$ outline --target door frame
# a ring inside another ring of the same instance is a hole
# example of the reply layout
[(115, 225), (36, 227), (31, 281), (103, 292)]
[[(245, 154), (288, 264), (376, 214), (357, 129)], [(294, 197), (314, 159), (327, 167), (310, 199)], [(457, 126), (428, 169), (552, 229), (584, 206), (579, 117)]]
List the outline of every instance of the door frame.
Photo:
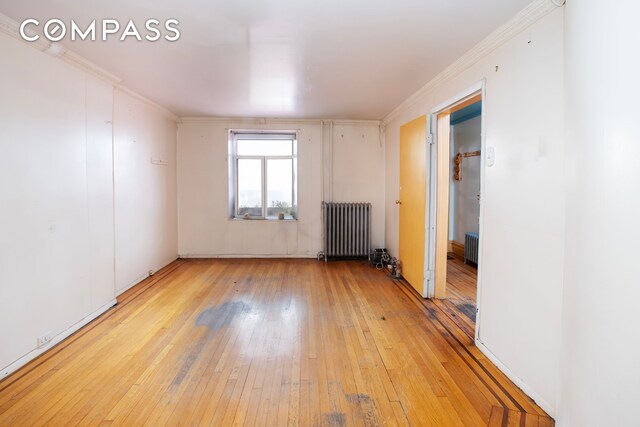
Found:
[[(427, 152), (428, 156), (427, 191), (427, 202), (425, 224), (427, 235), (425, 241), (425, 281), (426, 297), (434, 298), (436, 294), (436, 277), (435, 273), (436, 265), (436, 232), (439, 219), (437, 214), (438, 180), (438, 115), (457, 106), (480, 94), (483, 105), (481, 119), (481, 142), (480, 193), (481, 197), (479, 211), (479, 240), (477, 274), (476, 314), (475, 331), (475, 341), (479, 340), (480, 322), (480, 307), (482, 291), (482, 267), (484, 234), (483, 230), (484, 220), (485, 171), (486, 167), (485, 161), (486, 155), (485, 125), (486, 115), (485, 103), (486, 99), (486, 82), (484, 78), (481, 81), (469, 87), (463, 91), (432, 108), (428, 116), (427, 132), (429, 145)], [(447, 149), (449, 149), (449, 141), (447, 141)], [(444, 220), (449, 221), (447, 216)]]

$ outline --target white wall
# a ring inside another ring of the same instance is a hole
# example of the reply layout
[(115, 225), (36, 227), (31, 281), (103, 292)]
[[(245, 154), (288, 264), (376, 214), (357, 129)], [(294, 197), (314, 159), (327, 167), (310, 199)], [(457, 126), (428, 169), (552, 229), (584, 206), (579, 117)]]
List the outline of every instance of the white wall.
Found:
[(640, 170), (636, 164), (640, 156), (640, 123), (637, 97), (640, 92), (640, 57), (638, 53), (640, 33), (636, 18), (640, 15), (640, 3), (630, 0), (607, 2), (583, 0), (567, 2), (566, 52), (567, 146), (566, 263), (563, 308), (562, 394), (558, 422), (558, 426), (625, 426), (638, 425), (637, 405), (640, 400), (640, 342), (640, 324), (637, 319), (639, 295), (637, 242), (640, 238), (638, 223), (640, 216)]
[(495, 147), (496, 162), (494, 166), (485, 170), (485, 186), (483, 195), (482, 254), (479, 271), (483, 290), (479, 300), (480, 346), (553, 416), (556, 410), (561, 329), (561, 312), (564, 242), (564, 231), (563, 66), (563, 9), (556, 9), (517, 35), (476, 61), (457, 67), (456, 71), (416, 99), (386, 124), (386, 243), (393, 256), (398, 254), (398, 212), (394, 201), (398, 196), (399, 168), (399, 127), (486, 78), (486, 98), (483, 103), (485, 122), (486, 145)]
[[(177, 189), (176, 166), (176, 142), (177, 128), (174, 120), (161, 111), (120, 90), (114, 92), (114, 160), (116, 252), (116, 292), (121, 293), (148, 275), (150, 270), (154, 272), (177, 258)], [(152, 164), (151, 158), (167, 164)]]
[(47, 332), (57, 335), (114, 300), (114, 268), (112, 158), (111, 140), (112, 102), (112, 86), (4, 35), (0, 35), (0, 51), (5, 60), (0, 68), (0, 147), (0, 234), (2, 241), (0, 248), (0, 366), (0, 378), (7, 374), (6, 367), (35, 349), (37, 337)]
[[(0, 148), (0, 234), (3, 244), (0, 251), (0, 379), (13, 371), (115, 303), (116, 288), (121, 289), (174, 259), (177, 253), (175, 131), (175, 122), (156, 108), (118, 90), (114, 93), (114, 85), (60, 59), (51, 57), (12, 37), (0, 33), (0, 51), (6, 60), (0, 68)], [(37, 349), (37, 336), (52, 334), (53, 343)], [(150, 155), (169, 161), (167, 166), (150, 165)]]
[[(330, 200), (332, 191), (335, 202), (369, 202), (373, 204), (372, 245), (376, 247), (384, 244), (384, 173), (384, 146), (381, 142), (378, 123), (356, 123), (336, 122), (332, 128), (328, 122), (322, 126), (320, 121), (295, 121), (236, 119), (185, 120), (179, 125), (178, 140), (178, 170), (179, 254), (186, 257), (221, 256), (293, 256), (314, 257), (322, 250), (321, 211), (323, 184), (323, 149), (322, 138), (324, 132), (324, 168), (325, 172), (324, 187), (325, 200)], [(298, 221), (261, 221), (229, 220), (228, 215), (228, 184), (227, 161), (229, 129), (299, 130), (298, 150), (299, 154), (298, 175)], [(331, 154), (331, 137), (333, 133), (333, 154)]]
[[(454, 162), (450, 165), (451, 175), (450, 198), (451, 202), (450, 217), (450, 239), (461, 244), (465, 244), (465, 232), (479, 232), (479, 203), (477, 197), (480, 192), (480, 185), (481, 157), (463, 157), (461, 165), (461, 181), (453, 181), (453, 172)], [(475, 152), (481, 149), (481, 117), (475, 117), (451, 127), (451, 155), (453, 159), (457, 153)]]

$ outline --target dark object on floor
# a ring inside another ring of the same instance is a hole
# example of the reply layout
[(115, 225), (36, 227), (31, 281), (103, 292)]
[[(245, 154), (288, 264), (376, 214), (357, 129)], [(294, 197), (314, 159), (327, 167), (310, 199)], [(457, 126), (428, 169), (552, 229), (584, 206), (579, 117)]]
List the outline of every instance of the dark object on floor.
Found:
[(381, 270), (387, 266), (389, 262), (390, 258), (386, 248), (377, 248), (371, 252), (369, 257), (370, 265), (377, 268)]

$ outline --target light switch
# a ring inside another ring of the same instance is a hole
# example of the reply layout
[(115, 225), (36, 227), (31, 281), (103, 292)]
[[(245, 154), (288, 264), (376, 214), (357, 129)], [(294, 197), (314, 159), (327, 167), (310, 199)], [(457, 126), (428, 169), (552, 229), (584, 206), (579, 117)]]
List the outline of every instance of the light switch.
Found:
[(486, 148), (486, 156), (485, 158), (487, 167), (491, 167), (494, 165), (495, 161), (495, 151), (494, 147), (491, 146)]

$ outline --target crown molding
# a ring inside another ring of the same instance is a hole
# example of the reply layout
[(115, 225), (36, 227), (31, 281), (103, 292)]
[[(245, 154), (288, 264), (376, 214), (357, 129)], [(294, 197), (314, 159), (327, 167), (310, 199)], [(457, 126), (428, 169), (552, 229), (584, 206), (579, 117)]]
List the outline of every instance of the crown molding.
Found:
[(46, 41), (41, 38), (36, 41), (32, 42), (27, 42), (23, 40), (19, 33), (19, 25), (17, 22), (5, 15), (0, 13), (0, 33), (7, 35), (22, 42), (27, 43), (32, 47), (42, 52), (46, 51), (51, 45), (51, 43)]
[(155, 110), (166, 117), (177, 123), (180, 123), (180, 118), (175, 114), (171, 111), (163, 106), (145, 97), (123, 85), (119, 84), (114, 85), (114, 89), (122, 92), (142, 102)]
[(424, 97), (441, 84), (459, 75), (464, 71), (513, 38), (545, 16), (558, 8), (551, 0), (535, 0), (503, 25), (497, 29), (452, 64), (446, 68), (382, 119), (382, 124), (385, 125), (416, 104)]
[(381, 126), (382, 123), (381, 120), (360, 120), (338, 119), (323, 119), (323, 121), (331, 123), (331, 122), (335, 125), (341, 125), (362, 126)]
[(254, 125), (283, 124), (291, 123), (292, 124), (309, 124), (318, 125), (322, 123), (327, 124), (333, 123), (335, 125), (371, 126), (381, 126), (381, 120), (364, 120), (342, 119), (333, 119), (319, 118), (315, 119), (287, 118), (256, 118), (234, 117), (214, 117), (181, 117), (179, 122), (184, 124), (191, 123), (219, 123), (250, 124)]
[(122, 79), (107, 71), (74, 52), (64, 48), (62, 52), (59, 56), (59, 58), (72, 65), (92, 75), (115, 85), (119, 85), (122, 81)]
[(243, 117), (206, 116), (189, 116), (185, 117), (180, 117), (180, 123), (186, 124), (187, 123), (223, 123), (246, 124), (258, 125), (279, 124), (287, 123), (304, 124), (318, 124), (321, 120), (309, 119), (297, 119), (275, 118)]
[[(107, 71), (72, 51), (60, 46), (60, 51), (54, 56), (90, 74), (115, 85), (120, 84), (122, 79)], [(37, 41), (29, 42), (22, 38), (19, 31), (20, 23), (0, 13), (0, 32), (9, 36), (38, 50), (45, 53), (52, 47), (53, 43), (45, 40), (42, 36)]]
[[(137, 99), (153, 108), (176, 122), (179, 121), (178, 117), (166, 108), (128, 88), (122, 84), (122, 79), (74, 52), (61, 46), (60, 51), (53, 56), (93, 76), (112, 84), (115, 88)], [(5, 34), (46, 54), (53, 44), (42, 37), (34, 42), (25, 41), (21, 36), (19, 30), (20, 24), (6, 15), (0, 13), (0, 34)]]

